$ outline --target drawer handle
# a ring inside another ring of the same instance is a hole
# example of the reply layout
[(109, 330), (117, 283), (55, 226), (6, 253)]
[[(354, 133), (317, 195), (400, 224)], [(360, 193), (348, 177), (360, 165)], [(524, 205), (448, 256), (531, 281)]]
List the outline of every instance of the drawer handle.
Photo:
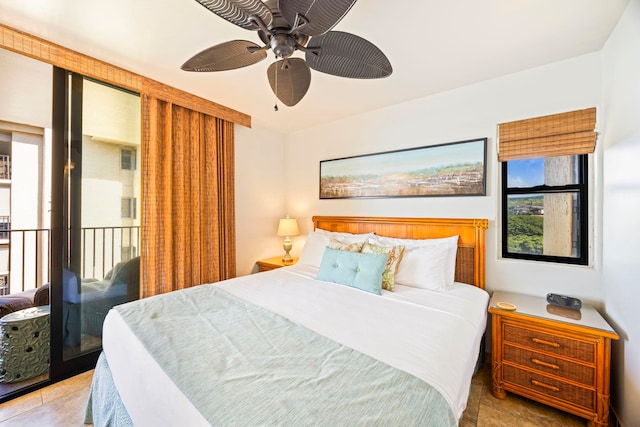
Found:
[(531, 361), (535, 364), (557, 370), (561, 368), (557, 365), (545, 362), (535, 358), (531, 359)]
[(531, 381), (532, 385), (537, 386), (548, 389), (555, 392), (559, 392), (560, 390), (558, 387), (546, 384), (532, 379)]
[(539, 344), (550, 346), (555, 348), (559, 348), (561, 345), (558, 343), (544, 340), (537, 338), (532, 338), (532, 341)]

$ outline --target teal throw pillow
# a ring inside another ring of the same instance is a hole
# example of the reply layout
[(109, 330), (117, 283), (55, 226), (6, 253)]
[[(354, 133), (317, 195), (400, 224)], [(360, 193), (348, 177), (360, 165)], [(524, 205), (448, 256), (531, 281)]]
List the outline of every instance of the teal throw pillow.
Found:
[(360, 289), (369, 292), (380, 295), (382, 286), (382, 275), (385, 269), (388, 258), (388, 254), (368, 254), (344, 251), (334, 249), (327, 247), (325, 251), (321, 262), (317, 279), (319, 280), (341, 284)]

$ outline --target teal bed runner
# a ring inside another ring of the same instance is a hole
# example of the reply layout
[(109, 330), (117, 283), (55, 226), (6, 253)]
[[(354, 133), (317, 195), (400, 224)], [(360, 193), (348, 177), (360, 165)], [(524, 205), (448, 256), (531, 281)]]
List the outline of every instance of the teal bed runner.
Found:
[(153, 297), (115, 307), (123, 319), (181, 391), (212, 425), (411, 425), (454, 426), (458, 423), (444, 398), (430, 385), (415, 377), (329, 339), (276, 314), (238, 298), (212, 285), (205, 285)]

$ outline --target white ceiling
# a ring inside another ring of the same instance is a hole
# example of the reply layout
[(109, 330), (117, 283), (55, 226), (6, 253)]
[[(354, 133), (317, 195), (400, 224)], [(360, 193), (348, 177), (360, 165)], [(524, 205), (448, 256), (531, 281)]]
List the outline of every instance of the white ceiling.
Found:
[(201, 50), (228, 40), (241, 39), (260, 43), (256, 33), (239, 28), (210, 12), (193, 0), (0, 0), (0, 22), (4, 24), (227, 106), (252, 116), (254, 123), (285, 133), (316, 125), (572, 57), (600, 50), (630, 0), (360, 0), (334, 29), (358, 35), (374, 43), (387, 55), (394, 69), (390, 77), (378, 80), (355, 80), (326, 75), (312, 70), (311, 87), (302, 101), (292, 108), (280, 104), (278, 113), (274, 111), (275, 98), (267, 81), (266, 70), (273, 57), (247, 68), (217, 73), (189, 73), (180, 70), (180, 66), (189, 58)]

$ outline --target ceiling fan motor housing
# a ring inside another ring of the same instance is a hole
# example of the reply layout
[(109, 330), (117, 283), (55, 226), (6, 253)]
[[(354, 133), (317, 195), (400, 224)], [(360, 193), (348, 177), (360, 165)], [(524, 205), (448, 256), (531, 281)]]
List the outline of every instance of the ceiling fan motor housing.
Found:
[(285, 32), (275, 32), (270, 39), (270, 45), (272, 50), (277, 57), (282, 58), (286, 58), (292, 55), (296, 48), (296, 42), (294, 38), (289, 34)]

